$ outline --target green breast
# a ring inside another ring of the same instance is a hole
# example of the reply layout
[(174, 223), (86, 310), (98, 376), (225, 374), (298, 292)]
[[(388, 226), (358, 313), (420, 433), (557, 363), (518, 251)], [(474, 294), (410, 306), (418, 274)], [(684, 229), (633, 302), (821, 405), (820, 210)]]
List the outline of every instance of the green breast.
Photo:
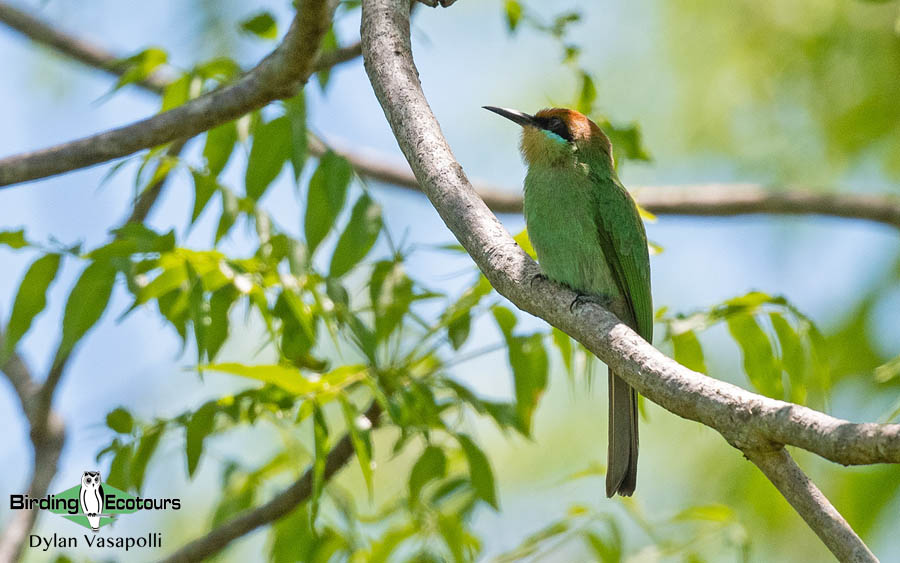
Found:
[(588, 294), (621, 297), (618, 287), (604, 257), (599, 238), (595, 189), (586, 174), (579, 173), (579, 169), (547, 168), (538, 170), (530, 169), (525, 181), (524, 213), (530, 240), (537, 254), (542, 271), (552, 280), (565, 284), (578, 291)]

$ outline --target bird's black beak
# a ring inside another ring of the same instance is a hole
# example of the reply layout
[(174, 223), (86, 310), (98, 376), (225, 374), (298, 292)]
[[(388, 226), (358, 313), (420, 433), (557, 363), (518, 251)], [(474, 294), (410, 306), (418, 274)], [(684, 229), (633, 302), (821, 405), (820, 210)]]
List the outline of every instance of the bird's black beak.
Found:
[(534, 117), (525, 113), (516, 110), (489, 106), (483, 106), (483, 109), (490, 111), (508, 119), (524, 127), (525, 126), (539, 127)]

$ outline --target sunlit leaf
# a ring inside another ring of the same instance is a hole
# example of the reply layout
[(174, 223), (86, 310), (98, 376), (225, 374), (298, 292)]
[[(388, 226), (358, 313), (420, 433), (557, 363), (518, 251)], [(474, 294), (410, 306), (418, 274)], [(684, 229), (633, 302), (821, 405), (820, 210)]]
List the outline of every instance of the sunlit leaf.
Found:
[(308, 148), (306, 121), (306, 107), (304, 90), (300, 93), (284, 102), (286, 112), (285, 116), (289, 119), (291, 127), (291, 149), (290, 158), (292, 165), (295, 180), (299, 178), (307, 158)]
[(350, 165), (345, 159), (330, 151), (321, 156), (317, 169), (310, 180), (304, 224), (306, 240), (310, 255), (312, 254), (331, 229), (337, 216), (343, 207), (352, 172)]
[(504, 7), (507, 25), (510, 32), (515, 31), (522, 17), (523, 11), (521, 3), (517, 0), (506, 0)]
[(705, 362), (702, 346), (696, 334), (692, 329), (671, 335), (671, 338), (673, 346), (674, 358), (677, 362), (692, 370), (708, 375), (708, 369)]
[(207, 402), (191, 415), (186, 427), (186, 456), (188, 473), (189, 477), (193, 477), (199, 463), (203, 450), (205, 440), (212, 431), (214, 426), (214, 419), (216, 406), (214, 402)]
[(471, 438), (464, 434), (457, 434), (456, 436), (464, 452), (468, 462), (471, 483), (476, 495), (494, 508), (499, 510), (499, 505), (497, 499), (493, 473), (488, 460), (484, 453)]
[(243, 32), (251, 34), (263, 39), (272, 40), (277, 39), (278, 35), (277, 24), (275, 19), (270, 12), (262, 12), (240, 22), (239, 27)]
[(0, 366), (9, 357), (19, 341), (29, 330), (35, 317), (46, 308), (46, 296), (49, 286), (53, 283), (59, 268), (61, 256), (57, 254), (48, 254), (39, 258), (29, 267), (19, 287), (9, 320), (5, 327), (3, 347), (0, 351)]
[(730, 316), (726, 321), (730, 333), (741, 349), (745, 373), (753, 386), (762, 393), (770, 397), (782, 399), (784, 394), (780, 370), (777, 366), (770, 341), (761, 326), (753, 316), (741, 314)]
[(72, 290), (67, 301), (63, 318), (62, 341), (60, 345), (60, 352), (67, 353), (72, 350), (77, 343), (93, 326), (100, 318), (107, 307), (117, 274), (116, 269), (103, 260), (91, 263), (85, 268)]
[(143, 484), (147, 466), (159, 443), (162, 433), (161, 427), (151, 427), (144, 432), (140, 440), (130, 465), (130, 479), (134, 488), (140, 492)]
[(246, 194), (251, 200), (256, 201), (260, 199), (273, 181), (279, 174), (287, 160), (291, 158), (292, 136), (292, 126), (288, 117), (283, 116), (257, 126), (254, 132), (253, 142), (248, 160), (245, 178)]
[(443, 450), (437, 446), (429, 445), (423, 452), (412, 468), (409, 478), (410, 501), (414, 502), (418, 500), (422, 488), (431, 480), (441, 479), (446, 475), (447, 467), (447, 461), (446, 456)]
[(372, 426), (372, 422), (359, 413), (349, 400), (343, 394), (339, 398), (344, 416), (348, 434), (351, 440), (370, 498), (373, 494), (373, 475), (371, 442), (369, 436), (369, 430)]
[[(209, 174), (214, 178), (218, 177), (224, 169), (230, 159), (237, 141), (237, 130), (235, 122), (231, 121), (214, 128), (207, 132), (203, 152)], [(197, 208), (195, 203), (195, 213)]]
[(329, 273), (331, 277), (339, 278), (348, 272), (366, 256), (373, 246), (382, 228), (381, 206), (374, 202), (367, 194), (363, 194), (354, 205), (348, 224), (340, 237), (332, 258)]
[(134, 427), (134, 420), (130, 412), (120, 406), (107, 414), (106, 419), (106, 423), (109, 428), (118, 433), (123, 434), (131, 433)]
[(0, 231), (0, 243), (15, 249), (19, 249), (31, 245), (26, 239), (24, 229), (20, 229), (13, 231), (9, 230), (5, 231)]

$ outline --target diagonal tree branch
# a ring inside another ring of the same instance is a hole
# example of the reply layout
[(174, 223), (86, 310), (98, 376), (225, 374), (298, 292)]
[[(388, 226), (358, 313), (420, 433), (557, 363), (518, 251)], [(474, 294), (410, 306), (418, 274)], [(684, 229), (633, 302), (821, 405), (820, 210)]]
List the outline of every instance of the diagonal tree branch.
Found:
[[(770, 399), (692, 371), (664, 356), (605, 309), (591, 302), (572, 308), (577, 294), (540, 276), (538, 266), (519, 248), (494, 215), (478, 197), (452, 153), (425, 98), (412, 57), (409, 32), (409, 9), (405, 0), (363, 0), (362, 29), (364, 65), (392, 130), (420, 185), (449, 228), (497, 290), (519, 308), (540, 317), (577, 339), (647, 398), (674, 413), (714, 428), (745, 454), (758, 456), (763, 466), (775, 470), (770, 458), (759, 454), (777, 449), (780, 444), (793, 444), (841, 463), (900, 462), (900, 425), (851, 424), (801, 406)], [(820, 536), (841, 529), (849, 532), (826, 544), (839, 559), (850, 553), (858, 554), (859, 538), (847, 527), (834, 519), (835, 511), (818, 496), (810, 494), (790, 497), (803, 508), (804, 517), (812, 514), (811, 504), (817, 504), (816, 513), (830, 517), (806, 518)], [(799, 467), (791, 478), (798, 478)]]
[(272, 101), (293, 95), (303, 85), (314, 70), (314, 63), (321, 40), (329, 26), (330, 18), (326, 0), (301, 0), (296, 16), (280, 45), (257, 65), (234, 83), (220, 88), (168, 111), (119, 128), (33, 152), (0, 159), (0, 186), (42, 178), (126, 156), (143, 149), (162, 145), (178, 139), (188, 138), (261, 107)]
[[(227, 521), (204, 536), (187, 544), (165, 559), (162, 563), (183, 563), (203, 560), (216, 554), (226, 547), (233, 541), (260, 527), (284, 517), (301, 504), (310, 499), (313, 487), (313, 471), (310, 467), (299, 479), (268, 502)], [(323, 480), (327, 481), (336, 473), (353, 457), (354, 449), (350, 436), (346, 433), (327, 455)], [(382, 409), (374, 400), (363, 415), (372, 423), (372, 428), (379, 426)]]

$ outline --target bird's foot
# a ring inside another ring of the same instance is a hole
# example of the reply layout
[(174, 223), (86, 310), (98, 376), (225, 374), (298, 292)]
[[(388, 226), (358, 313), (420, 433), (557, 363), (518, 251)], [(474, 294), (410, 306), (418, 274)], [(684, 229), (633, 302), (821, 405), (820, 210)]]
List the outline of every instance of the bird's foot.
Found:
[(613, 298), (609, 295), (598, 295), (578, 294), (569, 306), (570, 313), (574, 313), (576, 306), (583, 303), (592, 303), (600, 306), (606, 309), (609, 309), (613, 302)]
[(530, 288), (533, 288), (534, 283), (539, 280), (544, 281), (548, 280), (548, 278), (542, 273), (538, 273), (534, 275), (533, 275), (530, 280)]

